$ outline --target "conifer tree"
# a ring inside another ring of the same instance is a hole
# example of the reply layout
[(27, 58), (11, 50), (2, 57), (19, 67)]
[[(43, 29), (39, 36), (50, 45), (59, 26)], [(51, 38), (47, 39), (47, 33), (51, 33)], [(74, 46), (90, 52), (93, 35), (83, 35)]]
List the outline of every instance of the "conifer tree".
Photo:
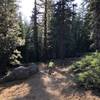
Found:
[(17, 4), (16, 0), (1, 0), (0, 3), (0, 67), (1, 69), (0, 70), (2, 74), (7, 68), (7, 63), (10, 62), (10, 57), (16, 48), (21, 45), (22, 41), (21, 40), (19, 29), (20, 30), (18, 23), (17, 10)]
[(34, 3), (33, 13), (31, 19), (31, 24), (33, 37), (34, 53), (34, 55), (37, 62), (39, 59), (39, 43), (38, 30), (38, 13), (37, 4), (37, 0), (35, 0)]
[(90, 21), (91, 31), (91, 38), (93, 41), (93, 45), (95, 49), (100, 51), (100, 0), (90, 0), (89, 5), (90, 13), (89, 11), (91, 18), (91, 23)]
[(71, 49), (70, 45), (71, 47), (70, 43), (72, 42), (71, 39), (71, 30), (70, 32), (71, 28), (71, 21), (72, 23), (71, 19), (72, 15), (72, 10), (69, 8), (72, 8), (72, 5), (69, 5), (71, 2), (72, 1), (60, 0), (55, 4), (53, 18), (51, 22), (52, 24), (51, 31), (52, 29), (53, 37), (55, 37), (55, 39), (53, 41), (54, 47), (54, 51), (57, 58), (63, 58), (67, 55), (70, 54)]

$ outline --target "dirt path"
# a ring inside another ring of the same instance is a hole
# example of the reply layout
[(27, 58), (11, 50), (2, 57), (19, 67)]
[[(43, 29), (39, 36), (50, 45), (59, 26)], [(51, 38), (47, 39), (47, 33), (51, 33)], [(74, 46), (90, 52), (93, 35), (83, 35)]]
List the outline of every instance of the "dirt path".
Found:
[(44, 70), (40, 68), (41, 72), (37, 74), (33, 76), (29, 79), (28, 80), (15, 83), (10, 83), (6, 85), (1, 86), (0, 89), (0, 100), (100, 100), (99, 96), (94, 95), (91, 91), (85, 91), (81, 89), (78, 89), (74, 83), (72, 82), (70, 74), (68, 73), (68, 69), (62, 68), (57, 70), (51, 75), (45, 74), (47, 73), (42, 72)]

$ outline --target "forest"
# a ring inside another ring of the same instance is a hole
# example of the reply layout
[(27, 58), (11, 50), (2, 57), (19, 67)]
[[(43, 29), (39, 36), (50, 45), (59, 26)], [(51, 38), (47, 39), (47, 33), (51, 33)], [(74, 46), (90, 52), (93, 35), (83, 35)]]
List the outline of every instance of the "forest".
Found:
[[(0, 81), (2, 84), (1, 80), (6, 78), (5, 77), (15, 69), (16, 71), (16, 68), (20, 69), (19, 66), (26, 66), (29, 64), (33, 63), (39, 66), (40, 63), (45, 63), (45, 66), (48, 66), (43, 70), (49, 70), (51, 77), (52, 70), (56, 71), (55, 70), (56, 68), (62, 70), (64, 66), (65, 68), (70, 69), (70, 73), (67, 74), (73, 73), (72, 74), (74, 83), (78, 85), (78, 87), (83, 87), (84, 89), (99, 90), (100, 90), (100, 0), (82, 0), (80, 7), (74, 2), (76, 0), (33, 0), (34, 2), (31, 18), (30, 22), (23, 20), (22, 14), (19, 9), (20, 9), (19, 2), (18, 0), (0, 0)], [(33, 100), (86, 100), (84, 99), (74, 99), (76, 98), (68, 99), (53, 99), (55, 98), (48, 99), (44, 99), (41, 98)], [(34, 99), (29, 99), (23, 98), (25, 99), (8, 99), (11, 100), (32, 100)], [(61, 62), (60, 61), (64, 62), (59, 68), (58, 62), (59, 63)], [(85, 99), (88, 100), (100, 100), (100, 98), (96, 99)], [(65, 63), (69, 64), (70, 62), (74, 62), (69, 65), (65, 66), (62, 65), (66, 65)], [(4, 98), (0, 100), (9, 100)], [(40, 67), (42, 66), (41, 64)]]

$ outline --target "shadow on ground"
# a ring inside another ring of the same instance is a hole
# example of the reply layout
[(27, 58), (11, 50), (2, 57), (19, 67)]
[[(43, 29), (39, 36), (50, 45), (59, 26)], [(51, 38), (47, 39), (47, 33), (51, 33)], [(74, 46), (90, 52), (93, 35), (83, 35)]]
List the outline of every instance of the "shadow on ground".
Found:
[(45, 88), (48, 88), (46, 87), (47, 83), (44, 83), (42, 77), (40, 76), (42, 76), (40, 72), (37, 76), (36, 74), (32, 80), (32, 78), (27, 82), (29, 83), (27, 83), (30, 89), (28, 94), (26, 96), (19, 98), (21, 97), (14, 99), (17, 100), (55, 100), (57, 99), (53, 96), (54, 95), (47, 92), (49, 91)]

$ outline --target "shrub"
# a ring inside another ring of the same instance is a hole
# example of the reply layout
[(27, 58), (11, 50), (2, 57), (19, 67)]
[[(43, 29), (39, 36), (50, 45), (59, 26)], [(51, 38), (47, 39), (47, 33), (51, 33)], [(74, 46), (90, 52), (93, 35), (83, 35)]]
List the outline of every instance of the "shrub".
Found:
[(86, 88), (100, 88), (100, 53), (98, 52), (94, 52), (96, 53), (92, 53), (88, 55), (87, 55), (84, 57), (79, 61), (78, 61), (72, 65), (72, 68), (74, 75), (75, 82), (79, 85), (81, 85), (85, 87)]
[(21, 53), (21, 52), (16, 49), (15, 51), (14, 49), (14, 51), (10, 58), (10, 64), (14, 66), (16, 65), (20, 65), (21, 64), (20, 59), (22, 58)]

